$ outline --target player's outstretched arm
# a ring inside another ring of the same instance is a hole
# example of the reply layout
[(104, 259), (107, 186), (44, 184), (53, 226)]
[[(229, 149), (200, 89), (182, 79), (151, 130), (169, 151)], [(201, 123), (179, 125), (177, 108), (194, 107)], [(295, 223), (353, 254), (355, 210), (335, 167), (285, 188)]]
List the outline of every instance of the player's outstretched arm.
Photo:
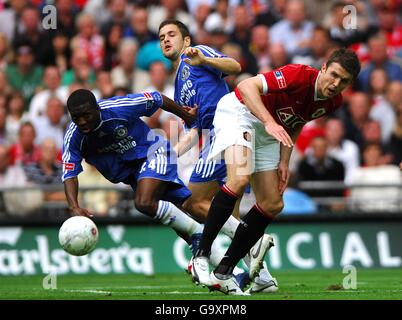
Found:
[(217, 69), (221, 71), (226, 74), (236, 74), (241, 72), (241, 66), (235, 59), (228, 57), (206, 57), (203, 53), (199, 48), (189, 47), (184, 50), (184, 54), (189, 57), (183, 60), (183, 61), (188, 64), (192, 66), (206, 65)]
[(197, 114), (196, 112), (190, 112), (186, 110), (186, 108), (181, 107), (172, 100), (166, 96), (162, 94), (161, 94), (163, 101), (161, 108), (164, 110), (174, 114), (183, 119), (187, 126), (191, 127), (195, 120), (196, 120)]
[(263, 87), (262, 82), (259, 76), (255, 76), (241, 81), (237, 87), (245, 104), (252, 113), (263, 123), (268, 134), (272, 136), (284, 145), (288, 147), (293, 147), (293, 142), (289, 135), (283, 127), (276, 123), (276, 121), (265, 107), (261, 99), (261, 95), (263, 91)]
[(196, 128), (191, 128), (189, 132), (183, 137), (180, 140), (174, 147), (174, 151), (176, 152), (177, 156), (180, 156), (184, 154), (192, 148), (199, 140), (198, 129)]
[(78, 215), (90, 217), (92, 218), (93, 216), (88, 210), (84, 208), (80, 208), (78, 202), (78, 192), (79, 188), (78, 179), (77, 177), (73, 177), (64, 181), (64, 189), (68, 203), (69, 207), (69, 209), (72, 215)]

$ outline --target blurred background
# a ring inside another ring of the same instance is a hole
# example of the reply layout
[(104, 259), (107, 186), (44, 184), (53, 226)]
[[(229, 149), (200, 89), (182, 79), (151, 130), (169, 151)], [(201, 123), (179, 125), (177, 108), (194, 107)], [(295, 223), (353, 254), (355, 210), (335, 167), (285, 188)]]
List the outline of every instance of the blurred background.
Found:
[[(358, 81), (344, 93), (344, 106), (336, 113), (309, 123), (304, 127), (291, 157), (291, 181), (285, 193), (285, 208), (272, 228), (279, 243), (277, 255), (271, 254), (269, 263), (275, 268), (329, 268), (354, 263), (367, 267), (402, 267), (402, 177), (399, 165), (402, 161), (402, 41), (401, 2), (397, 0), (360, 0), (350, 1), (316, 0), (164, 0), (157, 1), (115, 0), (1, 0), (0, 5), (0, 253), (0, 274), (20, 274), (42, 272), (49, 267), (43, 260), (43, 239), (56, 251), (60, 249), (55, 235), (61, 224), (69, 215), (61, 181), (61, 154), (64, 132), (69, 122), (65, 104), (70, 93), (79, 88), (89, 88), (98, 99), (135, 92), (157, 90), (172, 98), (174, 93), (172, 65), (163, 56), (159, 47), (158, 25), (167, 18), (179, 19), (190, 28), (193, 45), (206, 44), (240, 61), (243, 73), (225, 78), (231, 90), (243, 79), (291, 63), (306, 64), (319, 69), (333, 51), (340, 47), (349, 47), (357, 53), (363, 66)], [(99, 247), (112, 247), (124, 242), (124, 234), (130, 233), (130, 246), (134, 247), (139, 236), (146, 246), (161, 245), (161, 241), (148, 240), (167, 232), (170, 245), (175, 246), (175, 234), (161, 229), (134, 208), (133, 193), (127, 186), (110, 184), (90, 165), (84, 164), (84, 172), (79, 175), (80, 191), (80, 205), (94, 211), (94, 220), (101, 228), (111, 244), (100, 241)], [(175, 116), (158, 111), (150, 118), (144, 119), (150, 127), (159, 129), (169, 138), (177, 132), (182, 135), (181, 122)], [(40, 253), (33, 267), (12, 268), (11, 251), (16, 250), (20, 258), (23, 250), (34, 248)], [(198, 154), (193, 150), (179, 163), (180, 177), (187, 182)], [(169, 271), (180, 270), (188, 254), (187, 249), (180, 259), (172, 249), (167, 252), (176, 256), (171, 268), (160, 264), (152, 270)], [(305, 246), (299, 260), (290, 255), (289, 242), (297, 248), (302, 243), (320, 247), (320, 252)], [(240, 210), (244, 215), (254, 202), (253, 193), (244, 195)], [(302, 255), (315, 255), (319, 264), (303, 264)], [(371, 262), (356, 253), (368, 249)], [(335, 252), (329, 261), (325, 253), (329, 248)], [(98, 272), (90, 266), (87, 272)], [(277, 257), (287, 257), (284, 263)], [(51, 255), (50, 261), (58, 260)]]

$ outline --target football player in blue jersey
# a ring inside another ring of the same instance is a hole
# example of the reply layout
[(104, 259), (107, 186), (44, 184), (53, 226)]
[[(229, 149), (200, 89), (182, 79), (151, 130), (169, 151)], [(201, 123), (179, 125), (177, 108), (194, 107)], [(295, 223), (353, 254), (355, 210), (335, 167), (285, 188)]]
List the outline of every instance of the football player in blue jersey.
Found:
[(149, 128), (139, 117), (150, 116), (159, 108), (173, 113), (182, 118), (188, 126), (194, 121), (195, 115), (176, 105), (174, 101), (158, 92), (146, 92), (139, 94), (132, 94), (97, 101), (90, 90), (80, 89), (73, 92), (67, 100), (67, 105), (72, 121), (65, 133), (63, 151), (63, 173), (62, 178), (69, 207), (73, 215), (94, 216), (87, 209), (80, 207), (77, 196), (79, 188), (77, 175), (83, 170), (81, 164), (82, 159), (95, 167), (105, 178), (114, 183), (122, 182), (131, 186), (135, 193), (135, 206), (141, 212), (171, 227), (190, 244), (192, 235), (198, 233), (202, 230), (202, 226), (178, 208), (191, 194), (189, 190), (178, 177), (175, 153), (171, 151), (169, 142), (164, 139)]
[[(232, 58), (226, 56), (210, 47), (203, 45), (191, 46), (191, 37), (187, 26), (177, 20), (170, 19), (162, 22), (159, 27), (159, 34), (160, 46), (165, 57), (171, 60), (176, 71), (174, 100), (181, 106), (198, 106), (197, 119), (192, 126), (188, 128), (188, 134), (174, 147), (179, 157), (198, 142), (200, 136), (202, 136), (203, 144), (198, 161), (191, 175), (188, 187), (192, 193), (191, 197), (185, 201), (183, 205), (187, 212), (205, 222), (213, 198), (224, 185), (226, 178), (226, 166), (223, 160), (206, 161), (215, 141), (213, 121), (217, 105), (220, 99), (230, 91), (224, 79), (226, 75), (239, 73), (241, 69), (240, 64)], [(277, 290), (277, 282), (269, 273), (264, 262), (264, 266), (253, 284), (258, 287), (259, 292), (272, 292)], [(245, 260), (246, 264), (250, 266), (250, 259), (254, 259), (253, 264), (261, 264), (265, 253), (273, 244), (272, 236), (264, 235), (256, 244), (259, 255), (246, 255)], [(220, 230), (232, 239), (240, 222), (235, 217), (231, 216)], [(210, 259), (213, 266), (220, 262), (211, 253)], [(206, 283), (209, 279), (199, 279), (193, 274), (194, 282)], [(193, 273), (194, 268), (191, 264), (188, 269)]]

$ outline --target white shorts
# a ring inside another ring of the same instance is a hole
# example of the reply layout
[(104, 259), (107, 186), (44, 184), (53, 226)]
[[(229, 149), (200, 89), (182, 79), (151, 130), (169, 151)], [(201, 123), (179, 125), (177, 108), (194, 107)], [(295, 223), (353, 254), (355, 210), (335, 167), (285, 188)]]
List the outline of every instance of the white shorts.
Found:
[(229, 147), (235, 145), (240, 145), (248, 148), (253, 151), (253, 157), (252, 172), (257, 172), (274, 170), (278, 168), (280, 157), (280, 146), (278, 141), (267, 133), (262, 122), (252, 115), (248, 108), (238, 100), (234, 92), (232, 92), (222, 97), (218, 104), (213, 122), (215, 133), (215, 140), (209, 155), (210, 160), (220, 159), (223, 152)]

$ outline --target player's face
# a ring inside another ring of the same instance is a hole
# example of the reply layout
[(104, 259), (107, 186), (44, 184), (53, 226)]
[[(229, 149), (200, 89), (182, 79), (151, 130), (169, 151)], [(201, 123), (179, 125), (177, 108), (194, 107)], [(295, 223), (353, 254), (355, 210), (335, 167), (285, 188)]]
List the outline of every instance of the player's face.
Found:
[(345, 70), (339, 63), (331, 63), (327, 68), (324, 64), (321, 70), (321, 74), (320, 78), (318, 82), (318, 93), (321, 97), (326, 98), (331, 98), (337, 95), (345, 89), (352, 81), (352, 75)]
[(75, 123), (80, 131), (85, 134), (89, 134), (91, 132), (99, 125), (100, 121), (100, 110), (92, 107), (89, 107), (85, 106), (87, 107), (81, 109), (77, 111), (75, 110), (71, 112), (70, 113), (72, 121)]
[(189, 44), (188, 38), (184, 39), (183, 38), (178, 27), (173, 24), (164, 26), (159, 33), (160, 46), (165, 57), (173, 61), (179, 59), (180, 55)]

